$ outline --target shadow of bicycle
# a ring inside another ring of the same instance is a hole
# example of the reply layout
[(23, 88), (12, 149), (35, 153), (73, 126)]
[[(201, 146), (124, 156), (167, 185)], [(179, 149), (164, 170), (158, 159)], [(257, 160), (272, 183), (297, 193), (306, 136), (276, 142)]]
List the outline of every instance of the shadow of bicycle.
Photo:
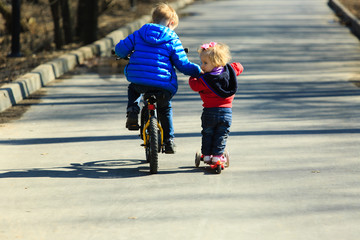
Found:
[(104, 160), (82, 163), (72, 163), (68, 166), (61, 167), (43, 168), (22, 169), (18, 169), (0, 170), (0, 171), (4, 173), (0, 173), (0, 178), (36, 178), (40, 177), (59, 178), (82, 178), (105, 179), (129, 178), (149, 176), (149, 175), (145, 160), (131, 159), (123, 159), (121, 160)]
[[(133, 178), (150, 176), (149, 164), (145, 160), (133, 159), (124, 159), (120, 160), (104, 160), (82, 163), (72, 163), (68, 166), (47, 168), (16, 169), (10, 169), (0, 170), (0, 178), (40, 178), (44, 177), (51, 178), (82, 178), (105, 179)], [(176, 169), (159, 169), (158, 175), (167, 174), (172, 174), (188, 172), (201, 172), (201, 170), (193, 167), (180, 167)]]

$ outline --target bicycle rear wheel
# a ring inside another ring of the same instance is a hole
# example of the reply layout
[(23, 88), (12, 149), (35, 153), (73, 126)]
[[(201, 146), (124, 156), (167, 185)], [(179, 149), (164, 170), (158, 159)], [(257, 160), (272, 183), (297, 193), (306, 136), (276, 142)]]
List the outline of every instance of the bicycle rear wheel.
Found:
[(156, 174), (158, 171), (158, 143), (159, 145), (158, 138), (158, 131), (157, 120), (154, 116), (150, 118), (150, 124), (148, 128), (149, 130), (149, 153), (150, 173), (152, 174)]

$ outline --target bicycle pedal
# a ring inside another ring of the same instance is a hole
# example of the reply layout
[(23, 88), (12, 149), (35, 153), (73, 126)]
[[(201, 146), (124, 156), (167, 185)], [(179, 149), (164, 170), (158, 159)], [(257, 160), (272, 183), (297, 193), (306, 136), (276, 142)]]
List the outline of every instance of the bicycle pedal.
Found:
[(128, 126), (128, 130), (132, 131), (136, 131), (140, 129), (141, 128), (137, 125), (130, 125), (132, 126)]

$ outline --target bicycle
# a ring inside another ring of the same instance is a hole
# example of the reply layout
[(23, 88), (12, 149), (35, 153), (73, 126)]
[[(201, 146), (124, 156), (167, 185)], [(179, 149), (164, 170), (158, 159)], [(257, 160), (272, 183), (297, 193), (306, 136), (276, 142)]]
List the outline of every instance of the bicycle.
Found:
[[(140, 127), (131, 128), (131, 130), (140, 130), (140, 136), (143, 141), (142, 145), (145, 149), (146, 160), (150, 165), (150, 173), (154, 174), (158, 173), (158, 153), (164, 153), (165, 149), (163, 131), (161, 124), (157, 116), (157, 99), (164, 94), (160, 91), (149, 91), (141, 94), (144, 105), (141, 110), (140, 119)], [(187, 54), (189, 52), (189, 48), (183, 48)], [(129, 60), (131, 56), (128, 56), (123, 59)], [(112, 50), (111, 53), (116, 56), (114, 50)], [(116, 60), (122, 59), (117, 57)]]
[[(149, 91), (141, 94), (142, 101), (144, 105), (141, 110), (140, 122), (140, 126), (131, 126), (130, 130), (140, 130), (140, 136), (143, 141), (142, 145), (145, 149), (146, 160), (150, 165), (150, 173), (154, 174), (158, 173), (158, 153), (162, 152), (163, 154), (165, 151), (163, 132), (163, 129), (159, 120), (157, 116), (157, 100), (163, 93), (159, 91)], [(131, 56), (126, 56), (128, 57), (123, 58), (125, 60), (129, 60)], [(113, 49), (111, 53), (116, 56)], [(120, 60), (121, 58), (116, 57), (116, 60)]]
[(148, 91), (150, 92), (143, 93), (142, 97), (144, 105), (141, 110), (140, 123), (140, 133), (141, 139), (144, 141), (142, 145), (145, 149), (146, 160), (150, 165), (150, 173), (155, 175), (158, 171), (158, 153), (164, 153), (165, 151), (163, 132), (163, 129), (160, 122), (157, 117), (157, 98), (163, 93), (159, 91)]

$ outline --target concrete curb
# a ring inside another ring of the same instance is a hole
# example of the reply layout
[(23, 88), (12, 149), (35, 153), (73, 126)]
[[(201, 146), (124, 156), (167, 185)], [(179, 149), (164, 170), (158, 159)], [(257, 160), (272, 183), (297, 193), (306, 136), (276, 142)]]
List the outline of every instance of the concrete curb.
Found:
[[(61, 76), (67, 72), (74, 69), (78, 64), (83, 64), (86, 59), (90, 59), (96, 56), (109, 56), (112, 48), (118, 42), (151, 20), (151, 15), (147, 15), (112, 32), (105, 37), (90, 44), (65, 54), (51, 61), (40, 65), (34, 69), (32, 71), (21, 76), (14, 82), (3, 85), (0, 89), (0, 112), (1, 112), (15, 105), (36, 91), (45, 86), (50, 82)], [(182, 0), (171, 3), (172, 7), (176, 10), (185, 7), (185, 6), (194, 2), (194, 0)]]
[(345, 24), (347, 26), (350, 28), (354, 35), (358, 37), (360, 41), (360, 20), (355, 16), (338, 0), (329, 0), (328, 3), (328, 4), (333, 10), (336, 14)]

